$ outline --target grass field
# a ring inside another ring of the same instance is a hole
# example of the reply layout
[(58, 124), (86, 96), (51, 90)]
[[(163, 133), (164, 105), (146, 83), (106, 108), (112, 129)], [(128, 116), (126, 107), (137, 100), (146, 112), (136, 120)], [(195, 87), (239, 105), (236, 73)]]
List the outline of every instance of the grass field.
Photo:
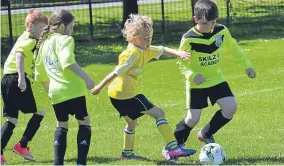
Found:
[[(223, 146), (228, 157), (226, 165), (280, 165), (284, 163), (283, 143), (284, 129), (283, 113), (284, 105), (282, 101), (284, 92), (284, 61), (283, 57), (284, 49), (284, 40), (281, 36), (277, 39), (265, 40), (264, 39), (242, 40), (239, 44), (244, 49), (258, 74), (256, 79), (249, 79), (237, 64), (235, 59), (229, 55), (224, 55), (222, 61), (223, 71), (235, 95), (238, 105), (238, 110), (233, 120), (215, 135), (215, 140)], [(146, 115), (138, 120), (135, 145), (136, 153), (148, 157), (150, 161), (119, 161), (119, 157), (122, 147), (122, 134), (125, 123), (111, 105), (105, 89), (97, 96), (87, 95), (87, 103), (89, 114), (91, 115), (92, 135), (88, 164), (97, 165), (146, 165), (167, 164), (162, 157), (161, 153), (164, 143), (155, 126), (155, 121)], [(153, 61), (145, 66), (139, 86), (140, 92), (144, 94), (156, 105), (165, 110), (167, 118), (172, 128), (186, 115), (185, 104), (184, 79), (175, 64), (177, 59), (164, 59), (159, 61)], [(31, 116), (20, 114), (18, 125), (15, 129), (12, 137), (4, 152), (6, 160), (11, 164), (23, 165), (28, 164), (44, 164), (51, 165), (53, 158), (53, 136), (56, 125), (56, 120), (52, 108), (46, 95), (39, 85), (34, 83), (35, 95), (40, 97), (40, 104), (46, 106), (47, 114), (42, 123), (40, 130), (29, 145), (33, 155), (36, 159), (35, 163), (26, 161), (12, 152), (13, 145), (20, 139)], [(76, 48), (78, 61), (97, 83), (113, 69), (116, 63), (116, 56), (126, 47), (126, 42), (116, 42), (116, 44), (101, 45), (80, 45)], [(71, 117), (69, 128), (67, 152), (65, 158), (65, 164), (76, 165), (77, 147), (76, 149), (77, 121)], [(199, 124), (193, 129), (186, 147), (193, 148), (199, 152), (203, 144), (196, 140), (197, 131), (208, 122), (218, 108), (214, 106), (204, 110)], [(181, 160), (179, 164), (192, 165), (198, 164), (198, 154)], [(164, 43), (174, 48), (178, 48), (178, 42)], [(5, 122), (5, 118), (1, 118), (1, 125)]]

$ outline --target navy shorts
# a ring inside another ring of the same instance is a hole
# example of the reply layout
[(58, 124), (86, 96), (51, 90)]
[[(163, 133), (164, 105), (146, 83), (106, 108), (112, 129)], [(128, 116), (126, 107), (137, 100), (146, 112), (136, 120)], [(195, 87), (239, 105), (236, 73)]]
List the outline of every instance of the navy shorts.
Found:
[(214, 105), (218, 99), (224, 98), (225, 97), (234, 96), (227, 82), (223, 82), (221, 83), (216, 85), (208, 88), (197, 89), (194, 88), (190, 89), (190, 108), (195, 109), (202, 109), (207, 107), (208, 105), (208, 98), (209, 98), (212, 105)]
[(54, 110), (57, 120), (57, 121), (64, 122), (68, 121), (69, 119), (69, 114), (71, 115), (75, 115), (76, 119), (79, 120), (84, 120), (85, 117), (88, 116), (87, 108), (86, 105), (86, 101), (85, 96), (81, 96), (83, 97), (80, 97), (72, 99), (56, 104), (53, 105)]
[(1, 94), (3, 101), (3, 116), (8, 116), (14, 118), (18, 118), (19, 112), (19, 110), (25, 114), (29, 113), (33, 113), (37, 112), (37, 108), (34, 96), (32, 91), (31, 84), (30, 80), (26, 77), (25, 76), (26, 84), (26, 90), (22, 93), (21, 90), (18, 86), (18, 78), (19, 78), (17, 73), (13, 74), (5, 74), (2, 79), (1, 82)]
[(110, 100), (112, 104), (120, 114), (120, 116), (127, 116), (133, 120), (134, 120), (144, 115), (144, 114), (140, 112), (146, 111), (154, 107), (154, 106), (143, 94), (139, 94), (133, 98), (122, 100), (111, 98), (110, 99)]

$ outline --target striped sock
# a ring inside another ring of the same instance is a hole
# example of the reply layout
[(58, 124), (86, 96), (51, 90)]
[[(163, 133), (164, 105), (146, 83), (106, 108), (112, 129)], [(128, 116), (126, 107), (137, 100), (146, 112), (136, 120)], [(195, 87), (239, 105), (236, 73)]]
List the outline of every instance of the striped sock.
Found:
[(173, 149), (177, 147), (177, 142), (172, 131), (171, 132), (171, 128), (170, 128), (166, 119), (159, 119), (156, 121), (156, 125), (158, 129), (165, 141), (167, 145), (166, 145), (168, 149)]
[(128, 156), (133, 154), (134, 144), (135, 135), (135, 131), (124, 129), (124, 142), (123, 149), (123, 153)]

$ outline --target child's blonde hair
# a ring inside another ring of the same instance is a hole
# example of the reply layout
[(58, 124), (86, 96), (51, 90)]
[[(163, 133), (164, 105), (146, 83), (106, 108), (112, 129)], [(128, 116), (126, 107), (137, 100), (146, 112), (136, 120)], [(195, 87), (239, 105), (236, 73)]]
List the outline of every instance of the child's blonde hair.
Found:
[(31, 25), (35, 23), (36, 21), (40, 21), (45, 23), (48, 24), (48, 20), (47, 16), (44, 15), (41, 11), (34, 9), (32, 9), (32, 11), (31, 9), (26, 17), (25, 21), (25, 25), (27, 28), (31, 28)]
[(152, 27), (153, 23), (152, 19), (148, 16), (139, 14), (130, 14), (129, 17), (129, 19), (127, 19), (124, 25), (124, 29), (122, 31), (123, 35), (126, 39), (127, 41), (131, 42), (135, 37), (140, 35), (140, 33), (144, 30), (149, 30), (152, 34), (153, 29)]

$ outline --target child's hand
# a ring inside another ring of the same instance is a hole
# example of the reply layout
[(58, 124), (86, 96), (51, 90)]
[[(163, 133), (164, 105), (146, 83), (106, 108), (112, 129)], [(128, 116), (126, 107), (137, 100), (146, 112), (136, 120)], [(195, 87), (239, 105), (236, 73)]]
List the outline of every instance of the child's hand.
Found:
[(245, 71), (247, 75), (251, 78), (255, 78), (256, 76), (256, 72), (251, 68), (247, 68)]
[(181, 51), (179, 52), (179, 56), (182, 60), (186, 60), (190, 59), (191, 54), (189, 53), (191, 52), (185, 51)]
[(25, 77), (19, 77), (18, 80), (18, 86), (21, 90), (21, 92), (24, 92), (26, 89), (26, 82)]
[(197, 85), (199, 85), (205, 81), (205, 79), (201, 74), (197, 74), (194, 78), (194, 83)]
[(92, 79), (89, 78), (85, 80), (85, 82), (87, 86), (88, 89), (92, 89), (94, 87), (94, 83)]
[(91, 93), (94, 95), (96, 95), (100, 93), (101, 89), (101, 87), (99, 86), (95, 86), (92, 90), (91, 88)]

